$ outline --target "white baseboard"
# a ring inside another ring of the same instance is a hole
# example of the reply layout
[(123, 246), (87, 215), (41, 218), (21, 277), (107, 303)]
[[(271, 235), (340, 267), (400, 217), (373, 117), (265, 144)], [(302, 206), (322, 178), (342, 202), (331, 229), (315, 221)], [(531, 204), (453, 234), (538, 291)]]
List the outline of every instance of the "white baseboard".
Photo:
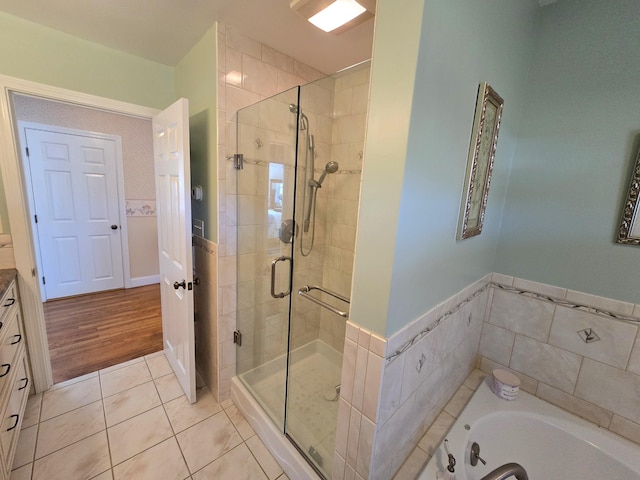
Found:
[(156, 275), (152, 275), (148, 276), (131, 278), (130, 283), (130, 288), (133, 288), (148, 285), (160, 283), (160, 274)]

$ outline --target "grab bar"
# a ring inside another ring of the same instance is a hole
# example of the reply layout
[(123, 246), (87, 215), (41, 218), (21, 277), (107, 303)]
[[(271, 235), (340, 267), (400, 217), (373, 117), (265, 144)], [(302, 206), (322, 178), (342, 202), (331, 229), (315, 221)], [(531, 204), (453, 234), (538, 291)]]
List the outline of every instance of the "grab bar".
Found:
[(343, 296), (319, 286), (313, 285), (306, 285), (298, 290), (298, 294), (305, 298), (338, 315), (345, 318), (348, 318), (350, 312), (339, 310), (331, 305), (309, 294), (313, 290), (318, 290), (331, 296), (348, 304), (350, 304), (350, 300)]

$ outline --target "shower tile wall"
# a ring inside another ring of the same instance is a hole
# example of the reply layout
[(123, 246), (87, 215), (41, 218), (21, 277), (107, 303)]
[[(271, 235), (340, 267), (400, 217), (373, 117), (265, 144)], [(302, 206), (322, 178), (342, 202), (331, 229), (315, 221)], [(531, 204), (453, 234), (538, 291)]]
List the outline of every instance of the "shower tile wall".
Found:
[[(350, 298), (360, 186), (362, 172), (364, 140), (369, 87), (370, 67), (364, 67), (345, 74), (336, 78), (334, 88), (332, 140), (331, 145), (331, 160), (339, 163), (339, 171), (328, 177), (325, 183), (329, 188), (321, 193), (320, 197), (325, 199), (323, 217), (326, 222), (326, 241), (322, 283), (326, 288)], [(338, 351), (342, 353), (345, 337), (345, 319), (323, 309), (320, 315), (319, 338)], [(341, 309), (347, 306), (338, 304)]]
[[(481, 369), (488, 373), (497, 367), (507, 367), (515, 371), (523, 381), (522, 389), (640, 444), (640, 410), (638, 406), (640, 385), (640, 306), (502, 275), (494, 274), (493, 279), (499, 286), (491, 288), (490, 309), (484, 324), (480, 343)], [(596, 341), (586, 344), (577, 332), (589, 329), (600, 338)], [(637, 321), (626, 321), (621, 318)]]
[(198, 372), (202, 374), (207, 385), (211, 386), (218, 385), (218, 370), (217, 345), (218, 331), (215, 327), (216, 323), (216, 307), (218, 298), (217, 285), (217, 245), (203, 238), (195, 236), (193, 237), (195, 274), (199, 278), (201, 283), (194, 291), (194, 310), (196, 345), (196, 357)]
[[(211, 350), (211, 363), (217, 372), (216, 385), (210, 387), (220, 402), (230, 397), (230, 379), (236, 374), (235, 349), (233, 338), (238, 308), (236, 304), (237, 288), (236, 268), (238, 231), (236, 206), (238, 201), (236, 189), (236, 173), (230, 158), (236, 151), (236, 111), (297, 85), (304, 84), (324, 76), (323, 74), (263, 44), (240, 34), (232, 28), (218, 24), (218, 164), (219, 220), (217, 296), (217, 322), (211, 323), (211, 330), (216, 329), (215, 344)], [(244, 240), (253, 238), (242, 233), (240, 246), (245, 254), (250, 255), (250, 248)], [(250, 216), (254, 207), (260, 208), (259, 199), (245, 203)], [(254, 165), (254, 175), (266, 180), (268, 176)], [(263, 141), (262, 153), (275, 148)]]

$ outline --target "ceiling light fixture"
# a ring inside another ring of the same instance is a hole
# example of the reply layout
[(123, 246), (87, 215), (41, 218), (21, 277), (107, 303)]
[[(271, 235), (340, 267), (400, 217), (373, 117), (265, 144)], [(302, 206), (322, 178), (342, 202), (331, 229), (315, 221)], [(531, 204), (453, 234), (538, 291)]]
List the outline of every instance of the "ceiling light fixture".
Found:
[(337, 34), (341, 33), (371, 18), (375, 12), (375, 0), (292, 0), (289, 7), (296, 11), (314, 25), (326, 32)]

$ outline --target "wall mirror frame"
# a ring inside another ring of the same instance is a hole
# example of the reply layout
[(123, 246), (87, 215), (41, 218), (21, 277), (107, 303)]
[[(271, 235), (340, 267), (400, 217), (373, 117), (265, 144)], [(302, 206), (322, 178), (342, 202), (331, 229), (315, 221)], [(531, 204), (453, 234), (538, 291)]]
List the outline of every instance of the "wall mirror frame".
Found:
[(638, 222), (638, 198), (640, 191), (640, 150), (639, 148), (636, 158), (630, 181), (626, 199), (623, 207), (620, 224), (617, 235), (616, 243), (640, 246), (640, 222)]
[(472, 133), (466, 168), (465, 180), (456, 239), (461, 240), (480, 234), (482, 230), (487, 202), (497, 143), (504, 101), (491, 86), (484, 82), (479, 85)]

